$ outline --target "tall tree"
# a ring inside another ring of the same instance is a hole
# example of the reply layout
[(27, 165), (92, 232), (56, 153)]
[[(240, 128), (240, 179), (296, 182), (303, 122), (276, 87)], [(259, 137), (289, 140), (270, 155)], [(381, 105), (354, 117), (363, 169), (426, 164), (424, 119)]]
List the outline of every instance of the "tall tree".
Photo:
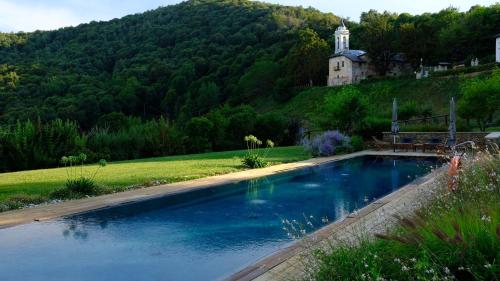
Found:
[(298, 32), (298, 39), (296, 44), (291, 50), (289, 58), (289, 70), (295, 78), (295, 85), (302, 85), (307, 84), (314, 85), (323, 85), (326, 81), (328, 70), (328, 58), (330, 51), (330, 47), (327, 41), (319, 37), (315, 31), (309, 28), (305, 28)]
[(397, 15), (389, 12), (379, 13), (374, 10), (369, 10), (371, 11), (362, 13), (360, 24), (363, 31), (363, 47), (369, 54), (371, 59), (380, 75), (385, 75), (388, 69), (391, 59), (396, 52), (394, 41), (395, 37), (394, 27), (393, 23), (397, 17)]

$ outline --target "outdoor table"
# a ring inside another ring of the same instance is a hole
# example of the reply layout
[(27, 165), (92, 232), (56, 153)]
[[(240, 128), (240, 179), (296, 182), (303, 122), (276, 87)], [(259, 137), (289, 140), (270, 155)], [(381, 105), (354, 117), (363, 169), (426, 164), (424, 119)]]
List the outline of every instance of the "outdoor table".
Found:
[(425, 152), (425, 148), (424, 144), (420, 143), (417, 143), (413, 145), (413, 149), (415, 153), (419, 148), (422, 152)]

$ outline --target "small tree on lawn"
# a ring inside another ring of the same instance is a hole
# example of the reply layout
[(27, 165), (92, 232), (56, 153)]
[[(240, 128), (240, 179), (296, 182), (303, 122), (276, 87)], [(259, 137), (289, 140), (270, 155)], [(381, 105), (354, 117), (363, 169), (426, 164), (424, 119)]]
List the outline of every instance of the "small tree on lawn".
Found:
[(462, 96), (458, 102), (458, 113), (462, 118), (471, 119), (475, 119), (481, 131), (485, 131), (488, 120), (491, 120), (495, 112), (500, 106), (500, 70), (496, 68), (490, 78), (484, 79), (475, 79), (465, 82), (462, 87)]
[(337, 93), (332, 93), (326, 96), (324, 107), (324, 116), (322, 121), (323, 125), (326, 129), (332, 128), (337, 128), (343, 132), (351, 133), (356, 129), (360, 128), (363, 121), (367, 114), (367, 105), (365, 100), (360, 91), (354, 86), (345, 87)]

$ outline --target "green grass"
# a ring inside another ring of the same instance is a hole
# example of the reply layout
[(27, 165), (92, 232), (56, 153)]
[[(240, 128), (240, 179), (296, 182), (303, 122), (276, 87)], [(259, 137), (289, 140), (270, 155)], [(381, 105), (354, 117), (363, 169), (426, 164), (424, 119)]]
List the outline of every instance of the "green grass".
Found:
[[(245, 169), (241, 162), (241, 157), (245, 154), (246, 150), (219, 152), (189, 155), (162, 157), (110, 163), (99, 171), (96, 177), (97, 183), (113, 190), (119, 190), (132, 185), (143, 185), (155, 181), (170, 183), (239, 171)], [(67, 178), (65, 168), (48, 169), (27, 171), (0, 174), (0, 203), (19, 198), (33, 198), (36, 202), (41, 197), (47, 198), (52, 191), (62, 188)], [(292, 147), (277, 147), (269, 151), (268, 160), (274, 164), (290, 162), (308, 159), (309, 155), (299, 146)], [(92, 173), (96, 169), (95, 165), (84, 166), (84, 172)]]
[[(367, 98), (371, 108), (376, 115), (383, 115), (390, 118), (393, 98), (397, 98), (400, 105), (410, 101), (415, 101), (420, 106), (426, 106), (431, 107), (434, 115), (447, 114), (449, 106), (449, 99), (453, 96), (458, 96), (460, 93), (461, 78), (455, 78), (444, 79), (434, 78), (417, 80), (413, 77), (408, 78), (390, 79), (367, 81), (356, 86)], [(316, 87), (302, 91), (280, 108), (279, 111), (290, 116), (305, 117), (318, 114), (325, 97), (328, 93), (340, 91), (341, 87)]]

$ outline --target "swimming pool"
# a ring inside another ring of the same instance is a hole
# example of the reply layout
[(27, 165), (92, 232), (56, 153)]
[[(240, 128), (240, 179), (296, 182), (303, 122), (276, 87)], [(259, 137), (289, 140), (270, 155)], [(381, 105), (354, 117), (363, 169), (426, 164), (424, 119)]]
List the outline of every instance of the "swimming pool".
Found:
[(0, 280), (210, 280), (223, 278), (293, 242), (287, 231), (283, 230), (283, 220), (305, 221), (306, 217), (315, 223), (311, 231), (342, 217), (399, 188), (416, 178), (428, 173), (432, 167), (440, 164), (436, 158), (402, 158), (363, 156), (284, 173), (249, 181), (198, 190), (170, 196), (112, 208), (94, 211), (55, 220), (27, 224), (0, 230)]

